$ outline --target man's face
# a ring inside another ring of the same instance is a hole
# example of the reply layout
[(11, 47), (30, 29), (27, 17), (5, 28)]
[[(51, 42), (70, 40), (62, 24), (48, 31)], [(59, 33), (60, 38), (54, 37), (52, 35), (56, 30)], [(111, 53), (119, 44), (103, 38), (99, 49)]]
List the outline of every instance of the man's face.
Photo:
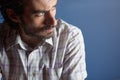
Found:
[(30, 0), (26, 3), (28, 4), (25, 6), (24, 12), (21, 18), (19, 19), (21, 20), (20, 24), (19, 24), (22, 31), (26, 34), (30, 36), (36, 37), (40, 37), (41, 39), (41, 37), (48, 38), (52, 36), (53, 32), (54, 29), (57, 23), (56, 18), (55, 20), (56, 8), (57, 0)]

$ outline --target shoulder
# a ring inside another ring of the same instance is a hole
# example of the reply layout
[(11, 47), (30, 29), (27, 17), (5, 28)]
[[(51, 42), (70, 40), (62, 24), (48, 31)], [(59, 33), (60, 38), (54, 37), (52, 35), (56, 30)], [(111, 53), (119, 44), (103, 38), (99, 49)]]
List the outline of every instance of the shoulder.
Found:
[(58, 31), (64, 34), (67, 34), (67, 36), (71, 37), (71, 38), (76, 36), (77, 38), (77, 36), (82, 37), (82, 33), (81, 29), (76, 26), (73, 25), (61, 19), (59, 19), (58, 22)]
[(8, 30), (7, 27), (7, 25), (6, 27), (4, 23), (0, 23), (0, 40), (2, 40), (2, 37), (3, 39), (6, 34)]
[[(8, 37), (8, 34), (14, 30), (14, 29), (9, 26), (6, 22), (2, 22), (4, 23), (0, 23), (0, 35), (2, 38), (7, 37)], [(0, 39), (1, 39), (1, 38), (0, 37)]]
[(4, 29), (3, 23), (0, 23), (0, 41), (1, 41), (5, 32)]
[(3, 46), (3, 42), (5, 33), (3, 23), (0, 23), (0, 54)]
[(0, 50), (3, 46), (3, 43), (8, 35), (9, 30), (10, 32), (10, 27), (8, 27), (6, 23), (0, 23)]

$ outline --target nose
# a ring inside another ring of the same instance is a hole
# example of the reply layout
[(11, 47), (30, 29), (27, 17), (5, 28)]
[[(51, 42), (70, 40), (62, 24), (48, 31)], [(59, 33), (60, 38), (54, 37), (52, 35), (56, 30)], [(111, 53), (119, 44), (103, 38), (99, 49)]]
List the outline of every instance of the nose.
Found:
[(50, 11), (48, 11), (45, 15), (45, 17), (44, 24), (47, 25), (56, 25), (55, 13)]

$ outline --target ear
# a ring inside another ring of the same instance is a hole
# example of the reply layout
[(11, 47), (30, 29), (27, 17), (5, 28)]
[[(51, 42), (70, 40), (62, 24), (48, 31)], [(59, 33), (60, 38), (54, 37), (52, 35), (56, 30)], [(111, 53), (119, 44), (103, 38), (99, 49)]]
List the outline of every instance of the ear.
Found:
[(9, 19), (14, 22), (17, 23), (19, 22), (19, 16), (17, 16), (17, 14), (11, 9), (7, 9), (6, 11), (6, 15), (7, 14)]

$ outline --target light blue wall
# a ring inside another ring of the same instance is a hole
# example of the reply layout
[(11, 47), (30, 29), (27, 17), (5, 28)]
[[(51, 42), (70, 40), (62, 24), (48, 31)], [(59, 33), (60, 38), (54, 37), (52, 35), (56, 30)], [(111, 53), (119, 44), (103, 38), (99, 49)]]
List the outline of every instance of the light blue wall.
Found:
[(120, 0), (59, 0), (59, 3), (57, 7), (57, 15), (58, 19), (60, 17), (68, 22), (77, 26), (82, 30), (85, 39), (86, 51), (86, 60), (87, 64), (88, 76), (87, 80), (120, 80)]
[(87, 80), (120, 80), (120, 0), (59, 0), (57, 15), (57, 17), (61, 17), (68, 22), (77, 26), (82, 30), (85, 39), (86, 47), (86, 58), (87, 64), (88, 76)]

